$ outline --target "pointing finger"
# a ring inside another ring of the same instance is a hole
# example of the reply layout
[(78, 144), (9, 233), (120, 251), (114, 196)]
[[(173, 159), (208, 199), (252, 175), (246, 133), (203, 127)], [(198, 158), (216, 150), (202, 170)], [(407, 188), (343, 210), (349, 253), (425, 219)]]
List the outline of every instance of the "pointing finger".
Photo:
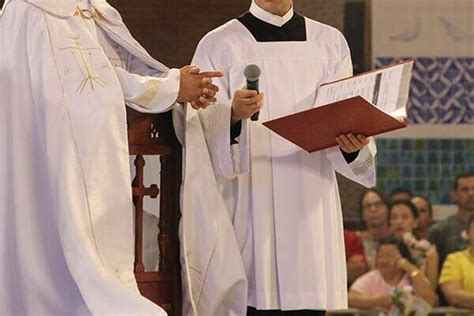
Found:
[(224, 75), (224, 73), (220, 71), (209, 71), (205, 72), (201, 72), (199, 75), (203, 77), (210, 78), (214, 78), (223, 77)]

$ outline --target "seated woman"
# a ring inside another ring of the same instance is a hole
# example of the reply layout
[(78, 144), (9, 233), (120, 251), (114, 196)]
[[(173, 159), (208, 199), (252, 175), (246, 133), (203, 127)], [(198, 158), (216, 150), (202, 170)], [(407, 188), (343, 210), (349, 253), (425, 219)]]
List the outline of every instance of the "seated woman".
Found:
[(469, 242), (469, 247), (465, 250), (449, 254), (443, 265), (439, 282), (442, 290), (450, 305), (457, 307), (464, 308), (474, 309), (474, 214), (469, 219), (466, 231)]
[(380, 241), (388, 237), (390, 234), (388, 218), (388, 213), (387, 200), (382, 192), (374, 187), (364, 192), (361, 196), (359, 203), (359, 210), (364, 223), (364, 230), (357, 232), (363, 242), (365, 258), (370, 271), (375, 268), (375, 253)]
[(417, 240), (414, 235), (414, 231), (418, 224), (419, 215), (418, 210), (414, 204), (408, 200), (401, 200), (392, 203), (389, 209), (389, 217), (391, 229), (397, 239), (404, 242), (408, 247), (415, 264), (428, 279), (433, 289), (436, 289), (438, 283), (439, 267), (438, 269), (439, 256), (436, 250), (436, 247), (432, 245), (426, 240)]
[(396, 288), (402, 289), (405, 286), (411, 286), (415, 296), (422, 299), (432, 306), (436, 303), (436, 296), (427, 279), (413, 263), (408, 248), (404, 243), (397, 239), (392, 237), (380, 243), (376, 253), (376, 269), (365, 274), (356, 280), (351, 287), (349, 293), (349, 306), (353, 308), (366, 309), (380, 307), (389, 310), (393, 307), (394, 300), (392, 295)]

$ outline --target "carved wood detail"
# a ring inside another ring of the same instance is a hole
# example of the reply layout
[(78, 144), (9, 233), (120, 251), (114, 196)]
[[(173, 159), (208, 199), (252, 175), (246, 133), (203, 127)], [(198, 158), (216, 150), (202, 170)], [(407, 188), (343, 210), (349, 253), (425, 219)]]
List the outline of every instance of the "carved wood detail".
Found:
[[(181, 178), (181, 147), (175, 135), (170, 112), (161, 114), (143, 114), (127, 108), (128, 134), (130, 155), (137, 155), (134, 162), (136, 174), (132, 182), (133, 201), (135, 206), (135, 260), (134, 269), (139, 289), (142, 295), (164, 308), (171, 315), (181, 315), (181, 286), (179, 256), (179, 243), (178, 232), (180, 213), (179, 207)], [(157, 237), (157, 243), (160, 253), (158, 266), (160, 271), (150, 272), (145, 271), (143, 260), (143, 199), (148, 196), (154, 198), (160, 197), (159, 235)], [(161, 173), (159, 189), (155, 183), (148, 187), (144, 185), (145, 176), (144, 171), (145, 162), (144, 155), (160, 155), (161, 169), (156, 171)]]

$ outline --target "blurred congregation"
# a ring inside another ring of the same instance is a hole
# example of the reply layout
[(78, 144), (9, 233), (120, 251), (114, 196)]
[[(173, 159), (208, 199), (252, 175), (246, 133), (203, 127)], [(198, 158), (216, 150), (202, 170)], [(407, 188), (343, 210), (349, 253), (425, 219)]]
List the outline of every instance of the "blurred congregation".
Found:
[[(430, 304), (444, 306), (449, 305), (462, 308), (472, 308), (472, 301), (468, 298), (473, 296), (474, 284), (474, 173), (464, 173), (455, 178), (451, 193), (457, 209), (456, 213), (438, 221), (433, 219), (433, 206), (429, 199), (405, 188), (399, 188), (387, 193), (374, 188), (363, 191), (359, 201), (359, 212), (361, 221), (360, 230), (345, 230), (345, 240), (350, 307), (366, 309), (375, 307), (390, 308), (393, 303), (393, 287), (411, 286), (414, 293)], [(429, 280), (429, 287), (417, 282), (418, 277)]]

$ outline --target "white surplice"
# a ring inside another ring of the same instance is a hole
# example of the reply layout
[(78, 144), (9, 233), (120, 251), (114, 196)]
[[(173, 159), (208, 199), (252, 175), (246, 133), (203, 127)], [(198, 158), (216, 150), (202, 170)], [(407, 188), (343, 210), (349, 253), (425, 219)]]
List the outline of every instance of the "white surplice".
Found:
[[(220, 193), (232, 220), (248, 280), (248, 305), (261, 309), (281, 309), (285, 310), (312, 309), (323, 310), (347, 307), (346, 272), (341, 209), (335, 171), (366, 186), (373, 186), (375, 182), (374, 158), (376, 151), (374, 141), (361, 150), (354, 161), (347, 163), (338, 147), (310, 154), (302, 150), (264, 127), (261, 122), (308, 109), (314, 106), (316, 88), (322, 83), (350, 76), (352, 72), (350, 53), (343, 35), (334, 28), (305, 18), (307, 41), (257, 42), (245, 26), (235, 19), (208, 33), (199, 43), (192, 63), (204, 70), (217, 69), (224, 71), (225, 76), (217, 82), (220, 88), (218, 104), (199, 113)], [(243, 121), (242, 134), (237, 138), (239, 150), (230, 150), (224, 146), (229, 137), (229, 122), (226, 129), (219, 129), (215, 119), (229, 120), (231, 99), (235, 91), (245, 86), (243, 71), (247, 64), (256, 64), (261, 68), (260, 89), (266, 97), (258, 122)], [(283, 17), (272, 15), (252, 3), (250, 11), (256, 18), (280, 27), (293, 17), (292, 10)], [(228, 167), (228, 155), (243, 164)], [(187, 140), (186, 147), (195, 146)], [(187, 168), (191, 168), (192, 161), (187, 162)]]
[[(181, 207), (182, 211), (181, 232), (180, 237), (183, 292), (183, 315), (218, 316), (245, 315), (247, 307), (247, 281), (232, 223), (223, 198), (218, 188), (216, 177), (231, 177), (248, 170), (248, 158), (240, 153), (248, 151), (248, 144), (244, 141), (237, 145), (231, 146), (229, 137), (230, 121), (230, 110), (223, 106), (213, 106), (205, 111), (196, 111), (191, 108), (176, 107), (173, 113), (177, 135), (184, 147), (183, 179)], [(211, 159), (210, 153), (218, 158)], [(217, 166), (212, 164), (218, 160)]]
[(173, 108), (179, 90), (180, 72), (176, 69), (170, 70), (152, 58), (129, 33), (118, 12), (102, 0), (83, 1), (69, 0), (7, 0), (3, 8), (0, 25), (0, 195), (0, 315), (166, 315), (162, 309), (139, 294), (133, 272), (134, 251), (133, 212), (126, 126), (125, 103), (139, 110), (149, 112), (162, 112)]

